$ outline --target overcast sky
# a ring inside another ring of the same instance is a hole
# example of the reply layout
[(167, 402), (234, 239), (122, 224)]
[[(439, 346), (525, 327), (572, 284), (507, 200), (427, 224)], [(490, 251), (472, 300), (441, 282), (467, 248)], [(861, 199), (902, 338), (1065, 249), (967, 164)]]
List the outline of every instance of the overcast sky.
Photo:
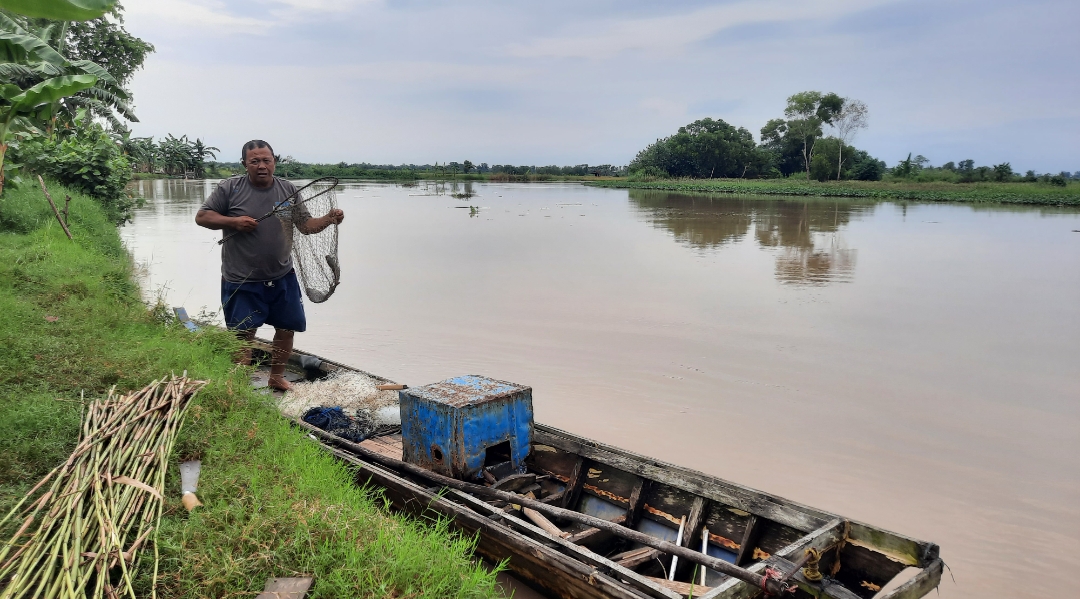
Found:
[(870, 108), (870, 125), (854, 142), (891, 166), (910, 152), (927, 156), (934, 165), (970, 158), (982, 165), (1010, 161), (1015, 170), (1080, 170), (1080, 3), (1075, 0), (747, 0), (722, 2), (544, 1), (214, 0), (124, 0), (128, 30), (157, 47), (133, 82), (139, 135), (187, 134), (224, 149), (219, 159), (236, 160), (243, 141), (257, 137), (271, 142), (277, 152), (311, 162), (429, 163), (451, 161), (526, 164), (626, 164), (647, 144), (700, 117), (719, 118), (757, 134), (768, 119), (781, 116), (787, 95), (812, 89), (863, 100)]

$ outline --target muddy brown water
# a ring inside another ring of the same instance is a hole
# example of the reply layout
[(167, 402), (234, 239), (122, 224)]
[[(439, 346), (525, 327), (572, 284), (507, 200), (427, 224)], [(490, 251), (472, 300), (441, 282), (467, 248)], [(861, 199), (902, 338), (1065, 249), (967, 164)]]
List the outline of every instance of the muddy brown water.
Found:
[[(398, 185), (348, 183), (338, 196), (347, 217), (341, 229), (342, 285), (326, 304), (308, 305), (309, 331), (296, 337), (298, 347), (411, 385), (425, 384), (461, 374), (481, 374), (533, 386), (536, 420), (938, 544), (956, 582), (945, 572), (940, 595), (951, 598), (1068, 596), (1080, 563), (1080, 232), (1080, 212), (1066, 209), (685, 195), (591, 188), (575, 184)], [(133, 189), (152, 200), (121, 231), (144, 275), (144, 288), (194, 312), (219, 305), (218, 234), (194, 226), (194, 214), (213, 182), (141, 181)], [(455, 200), (452, 192), (476, 194)]]

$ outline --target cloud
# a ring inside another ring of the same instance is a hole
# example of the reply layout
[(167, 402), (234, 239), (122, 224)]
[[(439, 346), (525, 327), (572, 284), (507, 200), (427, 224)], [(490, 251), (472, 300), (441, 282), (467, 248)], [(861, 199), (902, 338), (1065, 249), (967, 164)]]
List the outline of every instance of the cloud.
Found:
[(609, 59), (628, 51), (639, 51), (664, 54), (679, 53), (688, 45), (704, 40), (723, 30), (750, 24), (826, 19), (834, 18), (894, 1), (890, 0), (821, 0), (814, 2), (806, 0), (744, 0), (671, 16), (633, 19), (616, 21), (598, 31), (594, 23), (580, 29), (577, 34), (540, 38), (529, 42), (510, 45), (510, 52), (515, 56), (533, 58), (541, 57)]
[(215, 0), (125, 0), (124, 5), (126, 16), (133, 21), (162, 26), (174, 27), (183, 26), (248, 33), (263, 33), (273, 24), (270, 20), (237, 15), (228, 12), (223, 3)]
[[(970, 157), (985, 165), (1010, 160), (1017, 169), (1076, 170), (1075, 140), (1080, 134), (1079, 79), (1068, 76), (1080, 43), (1069, 26), (1080, 16), (1080, 4), (1063, 0), (1035, 0), (1032, 6), (998, 0), (962, 0), (944, 4), (930, 0), (808, 0), (803, 4), (778, 0), (678, 3), (552, 0), (538, 4), (464, 0), (457, 3), (316, 0), (309, 11), (305, 0), (126, 0), (128, 29), (158, 48), (132, 82), (140, 122), (133, 125), (138, 135), (187, 134), (230, 149), (253, 137), (272, 139), (299, 159), (324, 161), (429, 162), (469, 158), (474, 162), (533, 164), (626, 163), (644, 146), (703, 116), (718, 118), (756, 133), (767, 120), (781, 115), (786, 96), (811, 88), (861, 99), (871, 107), (871, 124), (855, 145), (891, 162), (913, 150), (938, 162)], [(252, 44), (265, 51), (252, 61)]]

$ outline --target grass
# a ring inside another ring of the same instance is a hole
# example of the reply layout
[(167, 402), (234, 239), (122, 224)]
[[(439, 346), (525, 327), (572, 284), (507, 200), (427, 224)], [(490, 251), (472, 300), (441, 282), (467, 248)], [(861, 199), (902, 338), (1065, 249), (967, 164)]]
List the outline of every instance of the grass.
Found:
[[(268, 577), (308, 574), (317, 578), (311, 597), (490, 597), (501, 595), (493, 576), (472, 557), (475, 540), (452, 533), (445, 522), (413, 520), (387, 512), (377, 492), (355, 488), (351, 472), (289, 426), (263, 396), (251, 390), (246, 369), (232, 365), (229, 357), (238, 344), (232, 335), (215, 329), (191, 334), (171, 320), (163, 307), (147, 308), (132, 280), (130, 262), (114, 226), (92, 199), (72, 192), (71, 227), (75, 242), (64, 237), (39, 189), (7, 189), (0, 201), (0, 346), (6, 349), (0, 353), (0, 509), (5, 510), (46, 472), (67, 457), (77, 438), (81, 396), (89, 402), (115, 385), (119, 390), (134, 390), (171, 371), (211, 380), (191, 408), (173, 460), (196, 457), (204, 462), (199, 495), (205, 505), (189, 514), (181, 507), (178, 471), (172, 469), (167, 484), (166, 516), (159, 532), (163, 572), (157, 591), (162, 597), (255, 596)], [(139, 591), (148, 595), (150, 582), (143, 571)], [(54, 198), (67, 191), (52, 183)]]
[(669, 191), (793, 196), (842, 197), (933, 202), (969, 202), (1080, 206), (1080, 184), (1070, 182), (1066, 188), (1043, 183), (931, 183), (867, 181), (817, 182), (790, 178), (763, 180), (726, 179), (681, 179), (638, 181), (625, 179), (594, 181), (586, 184), (602, 187), (665, 190)]

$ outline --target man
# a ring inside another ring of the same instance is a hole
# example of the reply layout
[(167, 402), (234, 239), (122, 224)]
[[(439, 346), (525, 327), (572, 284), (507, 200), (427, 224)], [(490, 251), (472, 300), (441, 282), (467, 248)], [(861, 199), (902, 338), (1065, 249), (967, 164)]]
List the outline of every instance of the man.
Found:
[[(284, 378), (284, 369), (292, 350), (294, 333), (306, 331), (306, 320), (299, 286), (293, 268), (289, 235), (276, 215), (259, 222), (255, 219), (265, 215), (297, 190), (292, 183), (274, 176), (275, 160), (271, 146), (263, 140), (251, 140), (242, 147), (242, 161), (247, 173), (221, 182), (197, 213), (195, 219), (197, 225), (214, 230), (223, 230), (223, 235), (238, 233), (223, 244), (221, 297), (226, 324), (244, 341), (251, 342), (258, 327), (266, 324), (275, 327), (269, 387), (287, 391), (291, 386)], [(316, 233), (333, 224), (340, 224), (344, 217), (343, 210), (335, 209), (323, 216), (309, 218), (298, 227), (304, 234)], [(239, 358), (241, 364), (250, 363), (251, 351), (248, 347)]]

